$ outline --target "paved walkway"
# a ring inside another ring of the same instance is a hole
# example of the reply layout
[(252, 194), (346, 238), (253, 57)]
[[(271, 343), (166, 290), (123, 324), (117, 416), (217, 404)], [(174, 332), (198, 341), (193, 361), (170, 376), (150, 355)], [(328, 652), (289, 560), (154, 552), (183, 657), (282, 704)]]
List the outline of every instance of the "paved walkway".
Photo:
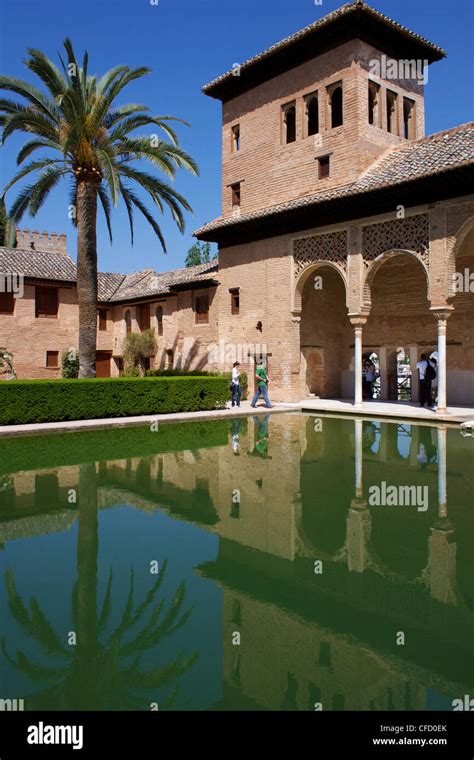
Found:
[(455, 424), (469, 423), (474, 424), (474, 408), (456, 406), (448, 407), (446, 413), (440, 413), (425, 407), (421, 408), (418, 404), (409, 402), (371, 401), (364, 401), (362, 405), (357, 408), (351, 400), (329, 400), (309, 398), (303, 400), (297, 407), (303, 410), (313, 412), (324, 412), (336, 414), (345, 414), (369, 417), (380, 417), (404, 419), (413, 419), (433, 423), (445, 422)]
[(95, 430), (122, 427), (148, 426), (157, 422), (161, 424), (176, 422), (230, 418), (245, 415), (252, 415), (256, 413), (279, 413), (287, 411), (297, 411), (301, 408), (301, 404), (278, 404), (267, 410), (263, 404), (259, 404), (256, 409), (251, 408), (249, 401), (243, 401), (240, 407), (231, 408), (230, 401), (227, 409), (220, 410), (177, 413), (101, 419), (55, 422), (36, 424), (10, 425), (0, 426), (0, 437), (6, 437), (30, 435), (46, 435), (44, 434)]
[(422, 423), (437, 423), (442, 422), (474, 428), (474, 408), (456, 407), (449, 407), (446, 414), (442, 414), (420, 407), (416, 404), (397, 402), (364, 402), (361, 407), (356, 407), (350, 400), (328, 400), (309, 398), (300, 402), (290, 403), (277, 403), (268, 411), (263, 404), (259, 404), (256, 410), (250, 407), (250, 401), (244, 401), (239, 408), (228, 407), (222, 410), (115, 418), (19, 425), (0, 426), (0, 437), (5, 437), (95, 430), (122, 427), (148, 426), (157, 422), (161, 424), (200, 420), (222, 419), (245, 415), (306, 411), (313, 413), (324, 413), (332, 416), (347, 415), (351, 416), (376, 417), (418, 420)]

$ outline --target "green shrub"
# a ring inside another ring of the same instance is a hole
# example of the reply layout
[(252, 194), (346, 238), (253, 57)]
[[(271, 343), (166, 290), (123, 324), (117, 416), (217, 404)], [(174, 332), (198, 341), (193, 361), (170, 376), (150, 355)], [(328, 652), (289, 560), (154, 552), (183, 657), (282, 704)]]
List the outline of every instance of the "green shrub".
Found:
[(157, 349), (157, 344), (154, 330), (150, 328), (140, 333), (128, 333), (124, 341), (123, 348), (123, 357), (125, 368), (124, 374), (128, 377), (141, 376), (145, 375), (145, 361), (155, 354)]
[(61, 359), (62, 379), (77, 379), (79, 372), (79, 354), (74, 348), (70, 348), (63, 352)]
[(119, 378), (81, 379), (71, 384), (68, 380), (23, 380), (0, 384), (0, 424), (4, 425), (147, 415), (205, 410), (211, 410), (224, 407), (229, 395), (227, 379), (221, 377), (150, 377), (146, 378)]
[[(192, 376), (211, 377), (218, 377), (225, 378), (228, 386), (230, 383), (232, 372), (220, 373), (207, 371), (197, 370), (167, 369), (154, 369), (146, 371), (145, 376), (150, 377)], [(248, 378), (247, 374), (242, 372), (240, 378), (243, 394), (242, 398), (247, 398), (248, 388)]]
[(194, 376), (207, 377), (225, 376), (219, 373), (200, 370), (167, 369), (151, 369), (146, 371), (145, 376), (150, 377), (162, 377), (185, 376), (196, 377)]

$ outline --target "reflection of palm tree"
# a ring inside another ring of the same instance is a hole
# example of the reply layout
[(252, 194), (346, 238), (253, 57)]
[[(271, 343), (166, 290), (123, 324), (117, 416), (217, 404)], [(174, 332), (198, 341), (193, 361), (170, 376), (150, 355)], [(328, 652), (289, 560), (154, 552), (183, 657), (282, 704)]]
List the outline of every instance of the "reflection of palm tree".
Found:
[(45, 666), (32, 661), (20, 650), (13, 659), (8, 653), (3, 639), (2, 650), (9, 663), (35, 681), (48, 685), (29, 699), (30, 709), (142, 709), (144, 704), (140, 689), (168, 690), (159, 707), (169, 707), (174, 702), (178, 689), (176, 682), (195, 662), (197, 655), (185, 656), (180, 652), (166, 665), (144, 671), (140, 667), (143, 654), (157, 647), (163, 640), (186, 624), (192, 609), (183, 610), (185, 595), (185, 583), (180, 584), (170, 605), (166, 610), (164, 600), (157, 602), (156, 597), (164, 579), (166, 562), (162, 566), (154, 584), (139, 605), (134, 600), (134, 574), (132, 568), (128, 595), (119, 625), (107, 635), (105, 633), (111, 614), (112, 570), (109, 577), (100, 614), (97, 614), (97, 575), (98, 531), (96, 482), (95, 464), (80, 466), (79, 487), (79, 523), (77, 559), (78, 577), (72, 596), (73, 621), (77, 639), (76, 647), (66, 646), (51, 625), (35, 598), (31, 598), (28, 609), (16, 589), (12, 571), (6, 573), (8, 602), (11, 613), (20, 626), (39, 644), (45, 653), (57, 659), (58, 664)]

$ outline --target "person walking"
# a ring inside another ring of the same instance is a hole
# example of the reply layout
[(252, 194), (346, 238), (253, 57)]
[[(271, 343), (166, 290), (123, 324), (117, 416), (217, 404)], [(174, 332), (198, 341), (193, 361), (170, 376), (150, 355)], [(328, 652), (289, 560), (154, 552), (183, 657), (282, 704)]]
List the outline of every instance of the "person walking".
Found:
[(365, 377), (366, 395), (368, 400), (373, 400), (373, 384), (376, 379), (376, 368), (373, 362), (368, 358), (365, 365)]
[(433, 378), (436, 374), (435, 370), (428, 361), (425, 353), (422, 353), (416, 366), (419, 378), (419, 395), (420, 407), (424, 407), (425, 403), (428, 407), (432, 407), (431, 386)]
[(232, 407), (236, 406), (240, 408), (240, 404), (242, 393), (242, 389), (240, 383), (240, 372), (239, 368), (240, 364), (237, 360), (233, 365), (232, 372), (231, 386), (232, 402)]
[(256, 374), (256, 378), (258, 382), (257, 390), (253, 399), (251, 403), (252, 408), (255, 408), (257, 402), (261, 395), (265, 402), (265, 406), (268, 408), (272, 408), (272, 405), (269, 400), (267, 387), (269, 380), (266, 370), (262, 362), (257, 366)]

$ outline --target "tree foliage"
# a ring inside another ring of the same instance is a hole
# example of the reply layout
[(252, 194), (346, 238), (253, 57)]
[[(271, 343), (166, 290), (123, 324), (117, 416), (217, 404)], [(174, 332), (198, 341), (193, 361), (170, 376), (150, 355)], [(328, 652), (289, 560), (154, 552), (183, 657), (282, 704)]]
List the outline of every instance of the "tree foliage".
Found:
[(211, 258), (211, 243), (198, 241), (190, 247), (186, 256), (185, 262), (185, 266), (188, 267), (210, 262)]

